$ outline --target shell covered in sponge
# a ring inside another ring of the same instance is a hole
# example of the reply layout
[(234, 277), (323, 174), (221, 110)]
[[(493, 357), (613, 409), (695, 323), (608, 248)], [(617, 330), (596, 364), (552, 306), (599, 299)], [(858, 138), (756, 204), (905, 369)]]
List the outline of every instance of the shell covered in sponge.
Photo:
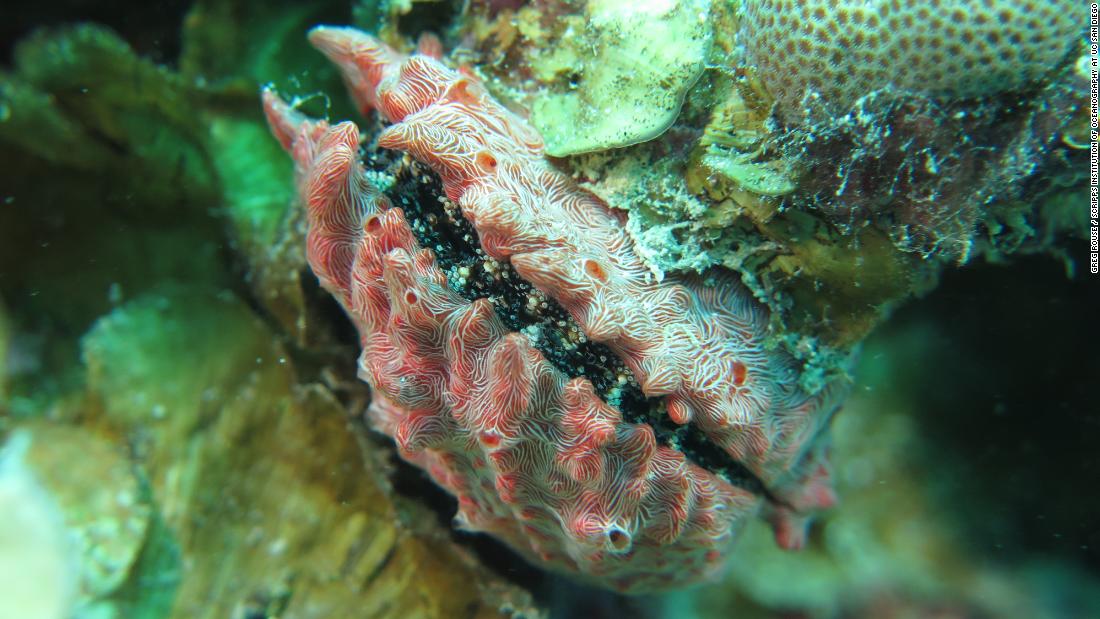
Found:
[(817, 92), (824, 107), (834, 113), (846, 113), (858, 99), (872, 92), (891, 90), (953, 99), (976, 98), (1020, 88), (1034, 82), (1063, 60), (1087, 22), (1086, 4), (1078, 0), (745, 0), (739, 33), (749, 63), (756, 66), (766, 86), (777, 101), (780, 115), (789, 120), (800, 116), (808, 93)]

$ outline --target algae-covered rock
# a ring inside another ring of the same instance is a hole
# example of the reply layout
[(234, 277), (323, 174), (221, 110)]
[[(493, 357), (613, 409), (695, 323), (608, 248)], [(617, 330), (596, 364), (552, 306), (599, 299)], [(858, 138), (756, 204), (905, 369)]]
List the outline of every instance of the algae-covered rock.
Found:
[(293, 174), (290, 164), (277, 156), (282, 153), (257, 118), (226, 116), (211, 118), (209, 126), (209, 141), (212, 160), (221, 182), (223, 193), (224, 214), (228, 221), (237, 250), (245, 256), (249, 267), (246, 278), (254, 294), (287, 332), (298, 342), (305, 341), (307, 330), (303, 277), (310, 277), (301, 248), (305, 236), (297, 218), (301, 214), (294, 206), (294, 192), (288, 180)]
[[(305, 319), (301, 277), (305, 271), (291, 210), (290, 167), (269, 139), (254, 100), (258, 76), (286, 77), (283, 53), (253, 54), (261, 44), (280, 47), (272, 38), (277, 33), (295, 41), (318, 9), (279, 11), (225, 39), (223, 14), (213, 21), (204, 5), (195, 8), (185, 34), (186, 58), (181, 73), (137, 56), (125, 41), (105, 27), (90, 24), (42, 29), (16, 46), (12, 71), (0, 74), (0, 163), (10, 172), (2, 182), (0, 265), (6, 298), (17, 300), (10, 320), (18, 333), (19, 375), (10, 389), (33, 400), (80, 379), (69, 370), (77, 356), (73, 335), (84, 331), (95, 318), (153, 286), (173, 282), (235, 286), (234, 267), (246, 273), (256, 298), (297, 341), (304, 337)], [(252, 60), (238, 64), (237, 78), (219, 73), (227, 68), (207, 59), (221, 56), (202, 46), (217, 38), (220, 50), (239, 60), (242, 53)]]
[[(302, 277), (310, 277), (301, 249), (303, 230), (298, 221), (291, 181), (293, 168), (267, 134), (265, 122), (255, 104), (257, 84), (276, 83), (302, 93), (303, 99), (339, 81), (331, 67), (310, 50), (302, 33), (314, 24), (328, 18), (336, 3), (328, 2), (289, 5), (279, 10), (268, 10), (267, 3), (254, 0), (234, 0), (230, 2), (197, 1), (187, 15), (182, 36), (180, 75), (200, 86), (217, 105), (204, 110), (201, 139), (219, 186), (218, 213), (228, 219), (228, 236), (245, 267), (245, 277), (252, 294), (297, 343), (304, 344), (308, 334)], [(338, 113), (348, 107), (343, 101), (315, 100)]]
[(77, 588), (76, 606), (84, 613), (118, 589), (126, 580), (145, 540), (151, 514), (124, 446), (83, 428), (59, 424), (33, 423), (22, 426), (19, 431), (28, 433), (30, 443), (26, 456), (26, 465), (59, 508), (66, 533), (66, 541), (73, 556)]
[(106, 160), (113, 155), (105, 144), (90, 140), (84, 128), (58, 108), (54, 98), (20, 77), (8, 74), (0, 74), (0, 139), (13, 144), (51, 163), (82, 169), (95, 169), (98, 163)]
[(61, 508), (27, 466), (25, 458), (32, 439), (25, 431), (11, 435), (0, 448), (0, 617), (18, 617), (22, 619), (67, 619), (71, 614), (77, 577), (73, 555), (67, 535)]
[(576, 74), (564, 91), (548, 93), (536, 99), (531, 111), (531, 120), (545, 140), (547, 153), (555, 157), (626, 146), (655, 138), (667, 129), (679, 113), (685, 94), (701, 75), (711, 38), (708, 16), (710, 0), (643, 2), (628, 0), (593, 0), (586, 5), (586, 33), (572, 33), (562, 44), (583, 49), (577, 63), (569, 69)]
[(4, 198), (0, 210), (0, 268), (12, 328), (19, 334), (14, 345), (18, 362), (11, 386), (12, 393), (35, 401), (79, 381), (72, 369), (77, 358), (75, 336), (116, 303), (160, 281), (179, 280), (226, 283), (219, 229), (208, 208), (215, 201), (215, 182), (195, 126), (194, 111), (200, 94), (177, 76), (136, 54), (111, 30), (88, 24), (41, 30), (15, 47), (13, 70), (0, 75), (0, 163), (7, 172), (0, 183)]
[(368, 616), (399, 617), (500, 616), (504, 607), (520, 609), (530, 605), (525, 595), (500, 583), (454, 546), (424, 512), (399, 507), (383, 476), (384, 458), (363, 453), (369, 440), (325, 386), (297, 384), (293, 361), (265, 325), (231, 295), (182, 289), (134, 300), (101, 320), (83, 340), (91, 392), (101, 404), (102, 423), (128, 436), (150, 481), (153, 500), (180, 549), (183, 568), (171, 616), (187, 618), (265, 615), (303, 617)]
[[(707, 215), (707, 205), (689, 192), (677, 172), (676, 164), (666, 159), (657, 160), (640, 154), (632, 157), (624, 157), (609, 167), (600, 162), (600, 177), (583, 185), (611, 206), (631, 213), (625, 224), (639, 254), (656, 275), (663, 278), (665, 273), (675, 271), (701, 271), (717, 262), (709, 244), (717, 235), (717, 230), (706, 231), (703, 221)], [(581, 156), (578, 161), (602, 160), (602, 155), (596, 154), (586, 158)]]
[[(155, 205), (166, 210), (179, 203), (212, 198), (213, 176), (193, 130), (195, 102), (201, 98), (194, 87), (166, 69), (136, 55), (127, 44), (109, 29), (87, 24), (40, 31), (17, 46), (15, 53), (14, 94), (7, 122), (16, 123), (27, 115), (48, 120), (48, 140), (31, 151), (52, 155), (57, 162), (106, 175), (121, 185), (130, 201)], [(23, 124), (0, 132), (26, 145), (36, 134)]]

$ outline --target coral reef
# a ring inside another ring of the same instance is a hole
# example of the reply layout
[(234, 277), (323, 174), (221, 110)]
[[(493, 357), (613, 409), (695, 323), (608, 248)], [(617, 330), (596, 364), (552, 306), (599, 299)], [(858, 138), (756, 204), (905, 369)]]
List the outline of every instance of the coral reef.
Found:
[[(745, 2), (712, 5), (713, 41), (704, 74), (690, 91), (680, 115), (662, 138), (619, 150), (573, 156), (562, 164), (590, 190), (624, 213), (639, 252), (652, 267), (664, 271), (701, 270), (718, 264), (730, 268), (771, 311), (772, 334), (791, 353), (827, 376), (838, 372), (837, 355), (863, 339), (900, 304), (933, 288), (943, 269), (979, 258), (1002, 260), (1016, 252), (1060, 253), (1059, 241), (1079, 230), (1062, 219), (1072, 211), (1065, 193), (1058, 200), (1050, 179), (1071, 185), (1072, 171), (1084, 165), (1079, 146), (1088, 93), (1071, 62), (1086, 52), (1078, 35), (1083, 19), (1081, 3), (976, 2), (963, 21), (943, 18), (967, 3), (942, 3), (939, 14), (913, 27), (875, 33), (891, 20), (933, 9), (918, 3), (841, 2), (837, 3)], [(520, 102), (555, 85), (493, 64), (482, 42), (479, 50), (491, 88)], [(509, 57), (539, 59), (538, 44), (525, 30), (507, 46)], [(930, 87), (932, 75), (907, 83), (898, 76), (952, 69), (953, 89)], [(799, 27), (770, 34), (768, 23), (797, 14)], [(974, 61), (998, 45), (1012, 48), (991, 64)], [(963, 51), (933, 65), (934, 48), (956, 46)], [(1056, 10), (1062, 11), (1025, 34), (1030, 18)], [(820, 70), (821, 92), (804, 97), (807, 82)], [(929, 53), (910, 59), (896, 49), (919, 44)], [(843, 62), (827, 62), (817, 51), (841, 53)], [(989, 85), (990, 76), (1012, 70), (1014, 74)], [(771, 49), (792, 42), (796, 54)], [(498, 41), (499, 30), (487, 36), (486, 42)], [(883, 68), (896, 62), (907, 71)], [(1002, 18), (1011, 24), (994, 32)], [(524, 66), (517, 58), (504, 67)], [(866, 39), (860, 48), (848, 39)]]
[[(468, 528), (489, 531), (533, 559), (623, 591), (649, 591), (694, 581), (721, 565), (734, 530), (762, 497), (782, 546), (799, 547), (807, 513), (832, 503), (821, 434), (844, 392), (844, 382), (834, 381), (813, 394), (800, 389), (796, 364), (782, 352), (763, 348), (766, 313), (729, 277), (656, 279), (634, 252), (620, 217), (547, 164), (539, 135), (489, 97), (477, 80), (422, 54), (406, 58), (355, 29), (316, 28), (309, 39), (341, 68), (353, 97), (364, 113), (376, 109), (393, 124), (379, 135), (378, 146), (405, 150), (440, 174), (445, 195), (476, 230), (486, 257), (509, 266), (575, 320), (581, 342), (592, 340), (622, 362), (644, 396), (666, 398), (611, 408), (619, 387), (607, 390), (541, 351), (495, 316), (491, 300), (463, 298), (412, 232), (418, 226), (373, 188), (360, 161), (358, 128), (308, 120), (268, 91), (263, 98), (273, 132), (296, 160), (299, 189), (309, 217), (308, 257), (323, 286), (338, 298), (359, 330), (363, 345), (360, 374), (375, 388), (370, 414), (376, 426), (395, 437), (404, 454), (460, 499), (459, 521)], [(666, 415), (676, 426), (663, 431)]]
[[(577, 118), (611, 107), (584, 131), (614, 127), (591, 151), (559, 157), (552, 144), (522, 161), (568, 195), (590, 190), (620, 222), (650, 284), (686, 287), (691, 296), (734, 279), (751, 362), (782, 360), (805, 394), (816, 394), (848, 371), (858, 387), (835, 424), (805, 445), (806, 459), (788, 466), (777, 449), (773, 463), (735, 460), (694, 421), (680, 426), (669, 417), (669, 396), (647, 397), (626, 356), (590, 337), (563, 304), (480, 247), (490, 231), (473, 224), (433, 170), (406, 153), (376, 145), (384, 113), (365, 118), (354, 154), (373, 200), (402, 212), (415, 246), (431, 251), (437, 269), (420, 297), (489, 308), (498, 347), (513, 341), (541, 380), (530, 393), (563, 409), (568, 389), (589, 382), (600, 429), (616, 423), (604, 451), (545, 454), (565, 437), (565, 416), (530, 410), (547, 442), (534, 457), (496, 464), (516, 446), (486, 447), (472, 431), (458, 450), (484, 462), (483, 477), (449, 475), (446, 462), (433, 470), (452, 483), (485, 484), (456, 493), (498, 508), (498, 466), (535, 466), (562, 488), (591, 487), (573, 478), (625, 462), (621, 438), (683, 463), (687, 481), (739, 489), (729, 537), (694, 546), (706, 572), (708, 546), (732, 558), (714, 583), (661, 595), (625, 596), (589, 588), (528, 563), (495, 539), (451, 526), (455, 510), (473, 522), (487, 513), (451, 495), (402, 455), (425, 464), (439, 448), (401, 454), (384, 432), (398, 435), (410, 409), (393, 403), (439, 381), (441, 359), (415, 355), (430, 372), (384, 389), (399, 392), (364, 418), (372, 393), (349, 362), (363, 347), (338, 304), (320, 287), (306, 260), (307, 214), (295, 196), (294, 167), (255, 102), (259, 84), (274, 83), (312, 118), (356, 119), (351, 99), (339, 95), (341, 72), (301, 36), (311, 25), (347, 20), (348, 1), (185, 0), (117, 5), (67, 0), (8, 9), (0, 74), (0, 413), (0, 616), (20, 619), (266, 617), (675, 618), (880, 617), (1100, 618), (1098, 499), (1086, 490), (1100, 472), (1088, 380), (1100, 371), (1075, 345), (1100, 288), (1072, 278), (1088, 225), (1089, 61), (1086, 39), (1074, 31), (1047, 69), (1015, 56), (1064, 22), (1056, 15), (1004, 56), (1028, 70), (989, 85), (984, 64), (970, 78), (987, 89), (963, 97), (896, 81), (869, 93), (834, 83), (798, 100), (747, 57), (746, 0), (638, 3), (559, 0), (355, 0), (351, 17), (396, 50), (411, 51), (423, 32), (421, 53), (472, 75), (473, 110), (483, 114), (489, 94), (544, 135), (569, 130), (525, 113), (551, 98)], [(796, 492), (826, 441), (839, 505), (813, 517), (800, 553), (784, 552), (774, 542), (781, 493)], [(629, 561), (668, 561), (644, 544), (656, 526), (647, 513), (602, 540), (610, 559), (585, 564), (599, 583)], [(514, 117), (475, 114), (457, 145), (474, 153), (503, 146), (500, 168), (520, 159), (483, 121), (516, 131)], [(1021, 17), (1002, 32), (1028, 27), (1027, 0), (972, 2), (966, 19), (943, 24), (941, 44), (993, 4)], [(464, 192), (528, 190), (525, 176), (498, 172), (513, 185), (460, 175)], [(558, 522), (539, 543), (583, 556), (601, 536), (577, 542)], [(826, 19), (781, 37), (813, 37), (834, 9), (921, 6), (841, 0), (825, 3)], [(592, 507), (628, 520), (644, 482)], [(859, 90), (885, 80), (853, 57), (874, 51), (843, 49)], [(702, 535), (689, 519), (668, 553)], [(790, 56), (764, 59), (780, 71), (807, 72)], [(553, 217), (534, 225), (524, 210), (523, 230), (554, 233)], [(464, 109), (445, 95), (399, 123), (438, 107)], [(402, 320), (401, 299), (385, 289), (393, 320)], [(485, 410), (487, 395), (475, 389), (466, 410)], [(676, 77), (628, 65), (649, 58)], [(707, 9), (696, 23), (672, 6)], [(537, 487), (516, 476), (515, 497)], [(448, 426), (461, 435), (473, 414)], [(609, 82), (632, 97), (609, 95)], [(848, 352), (863, 349), (854, 370)], [(475, 346), (468, 358), (490, 360)]]
[(847, 113), (859, 98), (880, 90), (942, 96), (953, 99), (983, 97), (1032, 84), (1063, 60), (1086, 22), (1085, 4), (1074, 0), (953, 0), (931, 4), (918, 0), (843, 0), (839, 2), (788, 0), (748, 0), (744, 4), (740, 35), (749, 62), (759, 68), (759, 74), (788, 120), (798, 121), (805, 106), (824, 105), (833, 115)]

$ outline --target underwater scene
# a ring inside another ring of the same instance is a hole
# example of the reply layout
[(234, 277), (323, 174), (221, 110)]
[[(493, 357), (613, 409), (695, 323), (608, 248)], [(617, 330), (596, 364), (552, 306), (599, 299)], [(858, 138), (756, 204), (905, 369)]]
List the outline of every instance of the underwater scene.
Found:
[(166, 0), (14, 2), (0, 13), (0, 619), (1100, 619), (1100, 298), (1097, 85), (1100, 14), (1095, 3), (1067, 0)]

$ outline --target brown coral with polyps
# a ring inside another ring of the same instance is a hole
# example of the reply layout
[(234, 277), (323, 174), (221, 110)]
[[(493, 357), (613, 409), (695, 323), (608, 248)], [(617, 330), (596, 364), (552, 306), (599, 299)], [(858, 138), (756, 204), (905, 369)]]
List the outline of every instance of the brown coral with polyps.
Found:
[[(273, 131), (296, 160), (299, 188), (309, 219), (308, 255), (314, 271), (350, 315), (362, 338), (361, 376), (373, 387), (371, 422), (395, 439), (403, 454), (459, 499), (459, 523), (497, 536), (535, 562), (624, 592), (651, 591), (694, 582), (721, 567), (738, 526), (762, 507), (783, 546), (798, 547), (806, 515), (833, 502), (824, 455), (824, 431), (846, 388), (841, 382), (809, 394), (799, 386), (799, 367), (785, 354), (765, 348), (766, 313), (733, 278), (657, 280), (638, 257), (618, 215), (547, 163), (540, 135), (490, 97), (476, 80), (424, 55), (402, 56), (354, 29), (317, 28), (310, 40), (340, 67), (358, 105), (394, 123), (379, 135), (378, 146), (405, 150), (440, 175), (444, 196), (476, 230), (483, 253), (561, 307), (563, 319), (599, 348), (598, 358), (622, 365), (623, 385), (594, 384), (582, 370), (591, 359), (572, 358), (519, 325), (507, 324), (491, 298), (469, 298), (436, 262), (443, 245), (424, 249), (414, 231), (423, 225), (383, 196), (366, 180), (356, 126), (308, 120), (268, 91), (264, 103)], [(622, 396), (631, 384), (638, 397)]]
[(817, 93), (821, 103), (834, 113), (845, 114), (860, 97), (885, 89), (953, 98), (971, 98), (1012, 90), (1036, 81), (1065, 58), (1087, 20), (1084, 2), (1073, 0), (745, 0), (740, 35), (749, 63), (758, 67), (760, 77), (777, 100), (781, 114), (792, 121), (800, 116), (808, 93)]

